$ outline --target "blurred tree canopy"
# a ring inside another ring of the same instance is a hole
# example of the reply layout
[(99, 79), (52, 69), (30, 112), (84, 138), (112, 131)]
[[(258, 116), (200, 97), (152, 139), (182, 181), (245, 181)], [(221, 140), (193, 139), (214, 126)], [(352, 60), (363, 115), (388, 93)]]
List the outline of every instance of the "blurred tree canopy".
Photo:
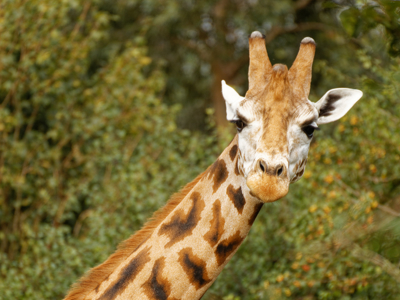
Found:
[[(196, 160), (196, 152), (208, 153), (198, 147), (199, 140), (184, 131), (177, 131), (174, 121), (177, 107), (167, 107), (158, 96), (164, 85), (164, 76), (155, 70), (147, 74), (144, 69), (151, 61), (144, 46), (131, 41), (122, 47), (101, 47), (107, 38), (111, 16), (97, 8), (95, 3), (84, 1), (46, 1), (3, 1), (0, 36), (0, 94), (2, 100), (0, 110), (0, 208), (0, 299), (37, 299), (62, 298), (72, 282), (88, 268), (104, 260), (115, 248), (118, 243), (137, 229), (154, 210), (176, 189), (212, 162), (215, 153), (202, 161)], [(213, 139), (200, 139), (204, 147), (212, 149)], [(181, 173), (183, 166), (189, 173)]]
[[(123, 41), (145, 30), (150, 55), (163, 64), (168, 75), (165, 98), (170, 103), (181, 103), (184, 107), (177, 121), (185, 128), (195, 129), (204, 126), (204, 115), (198, 114), (194, 120), (195, 112), (211, 105), (215, 111), (215, 121), (219, 128), (227, 126), (224, 103), (220, 90), (221, 79), (239, 87), (243, 95), (247, 89), (248, 43), (248, 35), (256, 29), (266, 34), (266, 41), (271, 62), (282, 62), (290, 65), (296, 56), (301, 38), (311, 34), (322, 46), (318, 51), (318, 57), (329, 59), (333, 56), (340, 56), (342, 51), (349, 53), (348, 49), (340, 47), (346, 42), (342, 37), (336, 10), (330, 9), (334, 3), (323, 1), (302, 0), (296, 1), (289, 0), (277, 1), (231, 1), (225, 0), (200, 2), (183, 0), (162, 1), (156, 0), (141, 1), (123, 0), (119, 2), (104, 0), (104, 9), (120, 17), (112, 24), (116, 41)], [(314, 81), (314, 88), (319, 84)], [(319, 72), (315, 71), (318, 77)]]
[(266, 36), (270, 61), (292, 64), (302, 37), (312, 36), (318, 43), (310, 99), (316, 101), (329, 89), (342, 86), (363, 89), (364, 97), (342, 120), (322, 128), (313, 142), (305, 177), (292, 186), (289, 195), (276, 203), (265, 205), (243, 245), (203, 299), (399, 299), (400, 289), (400, 1), (241, 0), (227, 1), (99, 0), (95, 1), (3, 0), (0, 7), (0, 299), (61, 299), (70, 287), (85, 271), (106, 259), (118, 243), (140, 228), (148, 216), (165, 202), (171, 194), (206, 168), (217, 156), (233, 135), (233, 130), (225, 128), (225, 110), (220, 91), (220, 80), (225, 79), (244, 94), (247, 88), (248, 34), (260, 29)]

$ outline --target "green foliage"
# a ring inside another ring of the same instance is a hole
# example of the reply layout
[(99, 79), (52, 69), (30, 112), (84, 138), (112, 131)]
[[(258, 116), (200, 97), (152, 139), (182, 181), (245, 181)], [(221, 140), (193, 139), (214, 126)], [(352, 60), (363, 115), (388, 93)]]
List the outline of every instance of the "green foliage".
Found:
[[(174, 0), (165, 1), (153, 0), (103, 0), (103, 9), (119, 16), (113, 24), (114, 40), (119, 41), (129, 39), (132, 35), (143, 34), (149, 46), (149, 55), (161, 64), (168, 73), (165, 92), (165, 102), (170, 103), (180, 103), (184, 109), (178, 114), (177, 123), (184, 128), (200, 130), (205, 126), (204, 114), (199, 112), (210, 106), (214, 107), (216, 124), (222, 127), (226, 126), (224, 102), (220, 92), (220, 84), (222, 79), (235, 86), (241, 95), (247, 91), (248, 52), (248, 36), (253, 30), (258, 30), (265, 34), (269, 57), (272, 63), (283, 63), (289, 66), (293, 63), (301, 40), (307, 36), (313, 37), (318, 45), (317, 57), (330, 63), (335, 62), (335, 68), (353, 72), (353, 68), (349, 68), (349, 64), (340, 64), (340, 57), (352, 55), (350, 48), (345, 46), (349, 42), (343, 38), (343, 30), (337, 17), (338, 13), (343, 10), (350, 1), (341, 1), (341, 6), (329, 1), (295, 1), (291, 0), (269, 1), (250, 0), (246, 1), (214, 1), (206, 0), (200, 1)], [(315, 68), (312, 89), (325, 88), (326, 84), (319, 69)]]
[(215, 155), (214, 138), (199, 139), (185, 131), (178, 131), (174, 122), (177, 107), (166, 107), (157, 95), (163, 89), (164, 79), (161, 73), (156, 71), (145, 76), (144, 69), (151, 61), (143, 47), (130, 43), (121, 48), (111, 47), (103, 49), (101, 65), (95, 57), (96, 52), (108, 34), (109, 15), (96, 9), (95, 4), (82, 1), (33, 1), (23, 2), (9, 1), (3, 3), (4, 13), (0, 26), (0, 94), (2, 100), (0, 110), (0, 261), (0, 299), (36, 299), (61, 298), (72, 284), (88, 269), (103, 261), (115, 248), (117, 244), (139, 229), (151, 212), (157, 209), (168, 199), (169, 195), (194, 177), (210, 163)]
[(400, 24), (399, 20), (400, 14), (400, 9), (398, 1), (386, 0), (382, 0), (378, 2), (366, 0), (362, 1), (356, 1), (353, 5), (353, 3), (340, 14), (342, 24), (348, 35), (354, 38), (358, 38), (363, 35), (379, 27), (384, 30), (386, 34), (388, 53), (395, 56), (400, 55)]
[[(344, 86), (363, 89), (365, 95), (346, 117), (332, 125), (323, 126), (312, 145), (305, 177), (292, 186), (288, 197), (277, 202), (265, 205), (243, 245), (203, 299), (399, 299), (400, 199), (400, 109), (398, 101), (400, 95), (399, 24), (399, 5), (394, 1), (320, 1), (219, 1), (215, 2), (119, 0), (115, 1), (21, 1), (3, 0), (0, 14), (0, 299), (59, 299), (85, 271), (105, 260), (115, 249), (117, 244), (139, 229), (151, 213), (160, 208), (170, 195), (205, 169), (228, 143), (231, 133), (215, 138), (214, 125), (207, 127), (204, 115), (212, 116), (213, 109), (202, 110), (217, 74), (237, 68), (235, 77), (239, 90), (245, 91), (247, 66), (247, 34), (255, 29), (279, 35), (267, 47), (273, 62), (291, 63), (297, 52), (298, 41), (307, 34), (316, 38), (318, 47), (313, 76), (313, 88), (310, 98), (315, 101), (329, 89)], [(176, 121), (186, 127), (203, 129), (199, 132), (178, 129)], [(182, 110), (170, 103), (182, 103)]]
[(400, 213), (385, 208), (400, 206), (400, 141), (398, 100), (400, 93), (400, 58), (392, 59), (390, 66), (382, 66), (380, 61), (373, 61), (363, 50), (356, 54), (366, 67), (359, 79), (364, 95), (360, 102), (340, 121), (327, 128), (322, 125), (311, 148), (306, 171), (303, 178), (292, 186), (288, 196), (276, 203), (265, 205), (245, 242), (208, 293), (209, 299), (214, 299), (213, 295), (236, 295), (240, 299), (298, 299), (304, 297), (308, 299), (398, 299), (400, 294), (399, 283), (400, 279), (398, 265), (400, 258)]

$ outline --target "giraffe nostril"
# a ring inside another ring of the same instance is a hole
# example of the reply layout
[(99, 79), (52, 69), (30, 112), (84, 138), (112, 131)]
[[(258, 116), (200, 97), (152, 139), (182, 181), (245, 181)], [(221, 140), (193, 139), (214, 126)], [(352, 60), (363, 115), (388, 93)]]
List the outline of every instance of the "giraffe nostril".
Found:
[(263, 173), (265, 173), (267, 169), (267, 166), (265, 162), (261, 160), (262, 161), (259, 161), (260, 168)]
[(276, 175), (277, 173), (277, 176), (280, 176), (283, 172), (283, 167), (281, 164), (279, 167), (278, 165), (277, 171)]

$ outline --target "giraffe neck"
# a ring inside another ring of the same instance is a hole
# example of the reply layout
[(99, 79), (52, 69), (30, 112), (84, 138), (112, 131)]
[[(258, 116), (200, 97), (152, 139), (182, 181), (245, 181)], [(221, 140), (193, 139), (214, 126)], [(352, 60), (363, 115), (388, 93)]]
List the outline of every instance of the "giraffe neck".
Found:
[(223, 152), (215, 163), (204, 172), (197, 182), (180, 202), (152, 231), (133, 252), (129, 255), (101, 282), (83, 299), (200, 299), (215, 280), (226, 264), (231, 258), (247, 235), (253, 222), (262, 206), (261, 202), (249, 194), (245, 179), (240, 173), (237, 167), (238, 151), (237, 136)]

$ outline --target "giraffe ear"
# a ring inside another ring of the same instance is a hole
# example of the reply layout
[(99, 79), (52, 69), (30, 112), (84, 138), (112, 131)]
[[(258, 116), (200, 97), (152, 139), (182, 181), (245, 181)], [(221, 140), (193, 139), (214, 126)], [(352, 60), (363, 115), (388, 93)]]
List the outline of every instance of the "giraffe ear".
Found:
[(363, 92), (359, 90), (346, 88), (336, 88), (328, 91), (319, 101), (314, 104), (319, 113), (319, 117), (316, 124), (324, 124), (332, 122), (337, 120), (344, 116), (351, 108), (362, 96)]
[(240, 102), (244, 100), (245, 98), (239, 95), (232, 87), (228, 86), (224, 80), (222, 80), (222, 93), (225, 100), (226, 106), (227, 119), (228, 121), (232, 121), (237, 120), (237, 116), (236, 113), (237, 109), (239, 106)]

